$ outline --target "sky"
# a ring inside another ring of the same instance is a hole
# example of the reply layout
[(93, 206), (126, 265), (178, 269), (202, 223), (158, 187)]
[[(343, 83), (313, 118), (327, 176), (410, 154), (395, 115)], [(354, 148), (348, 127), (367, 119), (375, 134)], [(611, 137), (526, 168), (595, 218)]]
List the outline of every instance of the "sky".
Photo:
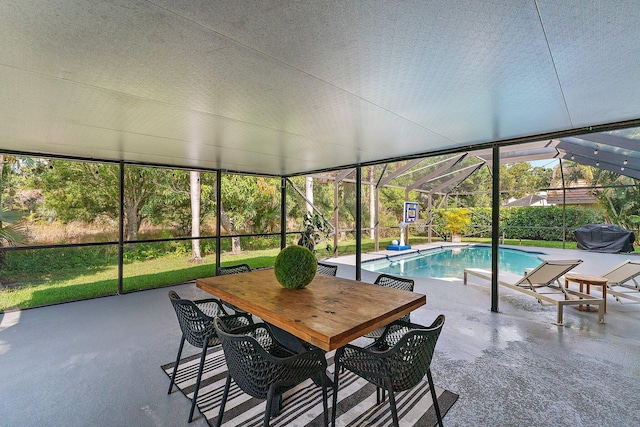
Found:
[(529, 163), (534, 167), (544, 167), (552, 169), (554, 167), (558, 164), (558, 159), (548, 159), (544, 160), (540, 160), (532, 161)]

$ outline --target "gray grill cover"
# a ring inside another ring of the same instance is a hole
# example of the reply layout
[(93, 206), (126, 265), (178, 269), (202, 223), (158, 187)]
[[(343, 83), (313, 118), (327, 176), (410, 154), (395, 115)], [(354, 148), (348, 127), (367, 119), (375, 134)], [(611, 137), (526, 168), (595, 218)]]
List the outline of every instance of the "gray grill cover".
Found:
[(634, 251), (633, 243), (635, 240), (635, 236), (633, 232), (622, 228), (616, 225), (600, 224), (589, 224), (574, 231), (578, 249), (598, 251), (609, 253), (626, 253)]

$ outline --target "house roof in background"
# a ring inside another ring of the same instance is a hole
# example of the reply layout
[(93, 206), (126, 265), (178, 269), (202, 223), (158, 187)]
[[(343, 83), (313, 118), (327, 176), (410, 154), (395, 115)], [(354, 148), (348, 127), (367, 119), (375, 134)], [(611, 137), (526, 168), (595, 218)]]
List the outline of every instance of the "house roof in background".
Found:
[(555, 205), (583, 205), (588, 204), (588, 205), (596, 203), (596, 198), (593, 193), (593, 189), (575, 187), (573, 188), (566, 188), (564, 198), (562, 190), (549, 190), (547, 193), (547, 203)]
[(194, 168), (211, 168), (263, 174), (286, 175), (457, 149), (465, 151), (486, 142), (541, 139), (540, 135), (586, 133), (588, 128), (636, 122), (640, 117), (640, 39), (637, 2), (563, 1), (548, 0), (510, 1), (445, 0), (396, 2), (320, 0), (287, 3), (275, 0), (216, 2), (185, 0), (130, 1), (60, 0), (24, 0), (0, 2), (0, 150), (137, 162)]
[(533, 194), (529, 194), (521, 198), (514, 200), (510, 202), (505, 205), (507, 207), (524, 207), (546, 204), (547, 199), (546, 195)]

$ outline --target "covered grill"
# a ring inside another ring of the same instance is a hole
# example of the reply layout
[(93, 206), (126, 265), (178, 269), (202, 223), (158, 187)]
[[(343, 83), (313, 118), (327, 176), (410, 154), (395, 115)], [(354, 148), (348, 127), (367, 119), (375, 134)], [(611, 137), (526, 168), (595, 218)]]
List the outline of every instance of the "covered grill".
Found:
[(609, 253), (626, 253), (634, 251), (633, 243), (635, 240), (635, 236), (633, 232), (622, 228), (616, 225), (602, 224), (589, 224), (574, 231), (578, 249), (597, 251)]

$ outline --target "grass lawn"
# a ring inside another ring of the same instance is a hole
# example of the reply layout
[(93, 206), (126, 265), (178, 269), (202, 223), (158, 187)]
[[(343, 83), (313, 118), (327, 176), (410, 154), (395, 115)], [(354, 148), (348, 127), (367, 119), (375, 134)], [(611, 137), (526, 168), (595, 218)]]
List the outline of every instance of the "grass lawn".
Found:
[[(77, 268), (58, 272), (35, 279), (26, 280), (24, 285), (6, 288), (0, 292), (0, 312), (11, 309), (21, 309), (117, 294), (118, 279), (118, 265), (111, 265), (98, 270)], [(204, 264), (193, 264), (188, 262), (188, 258), (171, 255), (161, 257), (144, 261), (137, 261), (125, 264), (123, 274), (125, 292), (182, 283), (215, 274), (215, 256), (206, 257)], [(272, 266), (279, 249), (270, 249), (235, 255), (223, 255), (222, 265), (248, 263), (253, 268), (258, 268)]]

